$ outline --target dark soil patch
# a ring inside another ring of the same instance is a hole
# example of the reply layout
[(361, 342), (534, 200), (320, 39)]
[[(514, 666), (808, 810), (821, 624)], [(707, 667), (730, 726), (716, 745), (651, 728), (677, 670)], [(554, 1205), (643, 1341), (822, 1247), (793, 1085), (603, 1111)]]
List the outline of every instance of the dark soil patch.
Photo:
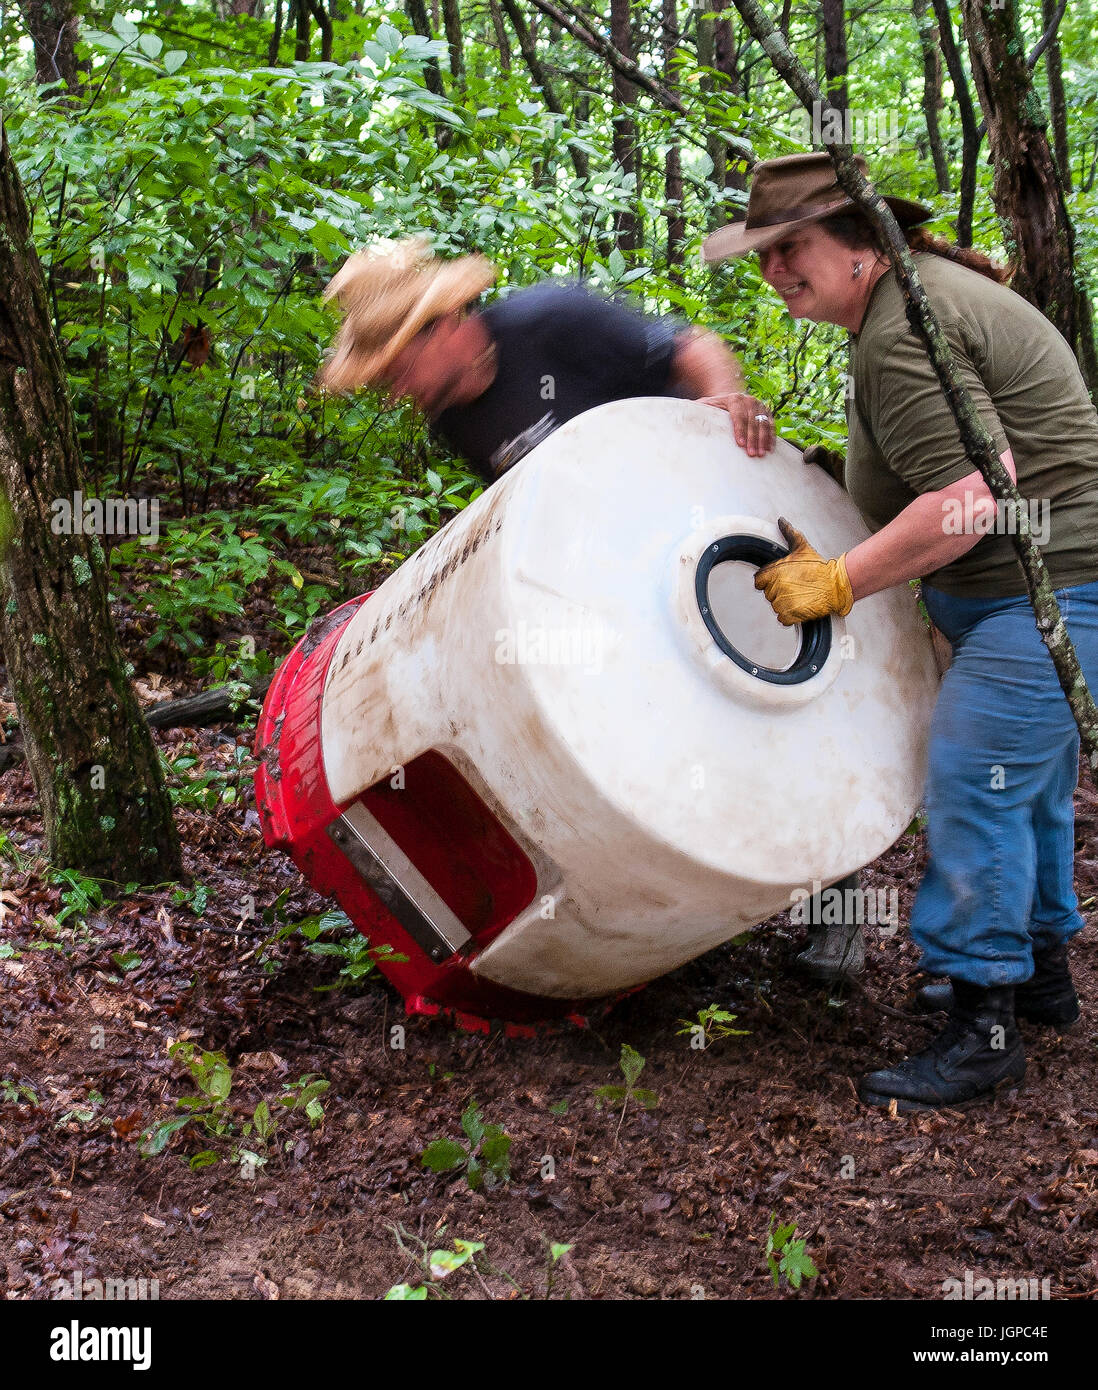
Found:
[[(350, 991), (317, 992), (337, 971), (294, 938), (272, 948), (278, 969), (265, 974), (246, 894), (260, 911), (290, 887), (286, 910), (301, 918), (323, 906), (284, 857), (265, 851), (249, 796), (211, 812), (179, 810), (189, 875), (212, 891), (203, 918), (165, 889), (136, 895), (51, 928), (59, 893), (34, 872), (6, 872), (0, 1000), (7, 1100), (0, 1104), (0, 1281), (9, 1299), (49, 1298), (55, 1279), (157, 1278), (161, 1298), (380, 1298), (394, 1284), (424, 1282), (419, 1253), (463, 1239), (484, 1242), (481, 1270), (463, 1267), (442, 1285), (452, 1298), (546, 1296), (550, 1241), (573, 1246), (552, 1270), (554, 1298), (777, 1298), (763, 1255), (770, 1213), (796, 1225), (821, 1273), (796, 1298), (939, 1298), (948, 1277), (1050, 1278), (1052, 1297), (1091, 1297), (1098, 1288), (1098, 1019), (1095, 1014), (1098, 797), (1087, 787), (1078, 793), (1079, 886), (1090, 928), (1072, 948), (1085, 1014), (1066, 1038), (1025, 1026), (1030, 1072), (1015, 1096), (965, 1112), (891, 1118), (857, 1103), (854, 1077), (921, 1044), (929, 1028), (907, 1011), (916, 955), (904, 933), (874, 940), (863, 987), (834, 999), (803, 984), (790, 967), (802, 934), (781, 917), (649, 986), (594, 1023), (526, 1040), (463, 1034), (437, 1021), (406, 1020), (398, 998), (379, 980)], [(238, 1128), (266, 1098), (279, 1126), (251, 1180), (229, 1158), (238, 1134), (211, 1138), (194, 1125), (176, 1134), (159, 1157), (141, 1158), (138, 1139), (195, 1087), (165, 1047), (180, 1037), (227, 1053), (234, 1070), (229, 1107)], [(510, 1184), (487, 1194), (423, 1169), (418, 1156), (432, 1138), (460, 1135), (460, 1114), (471, 1096), (512, 1138)], [(647, 1058), (641, 1082), (659, 1093), (657, 1110), (597, 1111), (593, 1088), (622, 1080), (616, 1064), (624, 1041)], [(898, 888), (905, 922), (924, 847), (912, 834), (866, 871), (869, 888)], [(679, 1023), (713, 1002), (731, 1009), (749, 1033), (694, 1052)], [(274, 1103), (287, 1084), (312, 1073), (330, 1081), (320, 1125)], [(193, 740), (207, 765), (230, 757), (226, 735), (172, 731), (163, 741)], [(1, 779), (7, 801), (32, 795), (23, 768)], [(33, 851), (35, 824), (6, 822), (16, 844)], [(192, 1171), (186, 1160), (205, 1149), (220, 1155), (217, 1164)], [(393, 1024), (404, 1025), (404, 1050), (391, 1047)]]

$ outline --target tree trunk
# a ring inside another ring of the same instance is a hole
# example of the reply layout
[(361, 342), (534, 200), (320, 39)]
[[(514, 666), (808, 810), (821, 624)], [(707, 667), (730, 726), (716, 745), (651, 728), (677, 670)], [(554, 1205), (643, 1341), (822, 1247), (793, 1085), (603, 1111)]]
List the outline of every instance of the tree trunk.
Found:
[(331, 62), (333, 39), (333, 28), (331, 18), (324, 9), (322, 0), (310, 0), (309, 9), (317, 23), (321, 33), (321, 62)]
[[(623, 252), (639, 249), (643, 239), (639, 210), (640, 190), (640, 172), (637, 154), (637, 138), (636, 125), (630, 113), (636, 101), (636, 87), (616, 67), (612, 73), (612, 92), (614, 107), (612, 122), (612, 149), (615, 160), (625, 176), (633, 175), (636, 189), (629, 197), (632, 205), (619, 215), (616, 238), (618, 248)], [(616, 50), (628, 60), (634, 59), (630, 0), (611, 0), (610, 13), (611, 42)]]
[(295, 52), (294, 56), (296, 62), (308, 62), (310, 55), (310, 40), (311, 36), (310, 15), (307, 0), (292, 0), (295, 14)]
[(455, 84), (459, 89), (464, 87), (466, 78), (463, 49), (464, 45), (459, 4), (459, 0), (443, 0), (443, 17), (448, 46), (450, 71)]
[[(1072, 191), (1072, 179), (1068, 138), (1066, 101), (1062, 76), (1062, 59), (1058, 36), (1054, 31), (1045, 52), (1046, 71), (1049, 89), (1050, 113), (1053, 127), (1054, 145), (1057, 167), (1064, 191), (1069, 195)], [(1047, 32), (1055, 23), (1058, 8), (1056, 0), (1042, 0), (1043, 23)]]
[(77, 516), (74, 494), (84, 491), (80, 459), (60, 348), (51, 325), (40, 265), (32, 243), (27, 205), (4, 131), (0, 126), (0, 530), (0, 637), (17, 706), (29, 765), (42, 808), (48, 854), (54, 862), (115, 881), (153, 881), (178, 877), (181, 867), (179, 844), (156, 750), (140, 711), (110, 614), (103, 551), (98, 535), (52, 533), (63, 515), (56, 503), (67, 503)]
[[(696, 0), (695, 18), (696, 28), (696, 49), (699, 64), (705, 69), (715, 68), (715, 22), (710, 11), (712, 0)], [(713, 180), (717, 187), (724, 187), (725, 165), (725, 144), (716, 130), (709, 129), (706, 137), (707, 151), (713, 165)], [(714, 80), (708, 72), (701, 77), (700, 89), (707, 97), (714, 92)], [(718, 209), (710, 214), (711, 227), (725, 219)]]
[(938, 193), (951, 193), (951, 180), (949, 166), (940, 131), (939, 114), (943, 106), (941, 50), (939, 28), (930, 10), (930, 0), (913, 0), (913, 8), (922, 51), (923, 77), (922, 107), (927, 130), (928, 143), (934, 166)]
[(846, 112), (848, 105), (847, 76), (848, 70), (848, 60), (845, 19), (845, 0), (821, 0), (821, 7), (824, 41), (824, 58), (826, 77), (826, 95), (831, 103), (838, 111)]
[(962, 0), (972, 69), (987, 125), (994, 174), (993, 197), (1017, 269), (1012, 286), (1040, 309), (1071, 344), (1092, 397), (1098, 390), (1098, 366), (1089, 296), (1076, 282), (1075, 237), (1047, 135), (1047, 121), (1031, 79), (1015, 5), (1001, 10), (985, 9), (982, 0)]
[(75, 44), (78, 35), (79, 19), (70, 0), (22, 0), (19, 7), (26, 27), (34, 46), (36, 80), (41, 85), (63, 81), (70, 95), (79, 92), (79, 66), (76, 61)]
[(957, 45), (949, 8), (949, 0), (932, 0), (943, 54), (957, 103), (962, 129), (962, 167), (960, 185), (960, 199), (956, 229), (956, 242), (963, 247), (971, 247), (972, 233), (972, 220), (976, 186), (977, 162), (981, 139), (963, 61)]
[[(686, 235), (685, 217), (683, 203), (683, 182), (680, 144), (677, 138), (672, 138), (665, 156), (664, 180), (665, 194), (665, 217), (667, 229), (667, 261), (671, 278), (682, 284), (683, 248)], [(665, 84), (670, 88), (674, 87), (676, 79), (674, 59), (680, 36), (678, 25), (678, 0), (662, 0), (661, 29), (661, 44), (663, 56), (663, 72)]]
[[(426, 8), (425, 0), (405, 0), (405, 8), (414, 32), (426, 38), (434, 38), (434, 33)], [(444, 90), (440, 70), (436, 60), (432, 57), (424, 66), (424, 79), (426, 87), (435, 95), (444, 95)]]
[(499, 56), (500, 67), (504, 73), (509, 73), (511, 69), (511, 60), (510, 47), (498, 0), (489, 0), (489, 12)]

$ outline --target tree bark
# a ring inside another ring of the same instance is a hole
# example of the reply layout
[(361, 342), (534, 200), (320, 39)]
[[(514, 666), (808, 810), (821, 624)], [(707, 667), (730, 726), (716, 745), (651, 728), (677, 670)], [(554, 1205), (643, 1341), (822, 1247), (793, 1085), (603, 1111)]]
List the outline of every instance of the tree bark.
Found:
[(79, 452), (60, 349), (51, 324), (40, 264), (32, 243), (28, 210), (4, 129), (0, 127), (0, 635), (21, 723), (27, 759), (42, 807), (47, 851), (53, 862), (116, 881), (176, 878), (181, 869), (179, 844), (156, 750), (127, 675), (125, 660), (110, 617), (103, 549), (97, 536), (53, 534), (54, 502), (84, 491)]
[[(636, 124), (631, 113), (636, 101), (636, 86), (616, 66), (612, 71), (612, 93), (614, 108), (612, 119), (612, 149), (615, 161), (625, 177), (633, 176), (635, 190), (628, 196), (632, 205), (619, 214), (616, 237), (618, 249), (624, 252), (638, 249), (644, 239), (639, 207), (641, 175), (638, 157)], [(616, 51), (629, 61), (634, 61), (630, 0), (610, 0), (610, 21), (611, 41)]]
[(489, 0), (489, 12), (497, 47), (501, 69), (505, 73), (509, 73), (511, 69), (511, 60), (510, 47), (498, 0)]
[(972, 219), (975, 197), (978, 154), (981, 140), (967, 76), (957, 43), (947, 0), (931, 0), (937, 21), (942, 51), (950, 77), (962, 127), (962, 166), (960, 184), (960, 199), (956, 229), (956, 242), (963, 247), (971, 247), (972, 233)]
[[(948, 404), (956, 420), (967, 456), (983, 477), (993, 497), (1011, 505), (1019, 524), (1011, 539), (1022, 566), (1039, 633), (1048, 650), (1075, 721), (1093, 774), (1098, 774), (1098, 711), (1085, 682), (1042, 555), (1032, 536), (1026, 505), (999, 457), (993, 441), (968, 392), (954, 371), (952, 352), (928, 300), (901, 229), (889, 207), (859, 171), (849, 145), (828, 145), (839, 183), (864, 212), (883, 239), (904, 297), (910, 325), (922, 338)], [(829, 109), (816, 85), (756, 0), (733, 0), (738, 10), (776, 69), (809, 112), (816, 101)]]
[(20, 11), (34, 47), (36, 80), (41, 85), (63, 81), (69, 94), (76, 95), (80, 88), (79, 66), (76, 59), (75, 47), (79, 26), (79, 19), (70, 0), (20, 0)]
[(1098, 365), (1089, 295), (1077, 282), (1074, 233), (1047, 135), (1047, 121), (1035, 90), (1023, 45), (1016, 6), (996, 10), (984, 7), (983, 0), (962, 0), (972, 71), (987, 124), (993, 167), (993, 197), (1016, 268), (1012, 287), (1041, 309), (1071, 344), (1092, 397), (1098, 390)]
[[(665, 202), (665, 217), (667, 230), (666, 255), (670, 275), (678, 284), (683, 282), (682, 270), (684, 258), (683, 249), (686, 236), (685, 214), (683, 204), (683, 182), (680, 142), (673, 136), (665, 157), (664, 180)], [(661, 25), (661, 40), (664, 81), (669, 88), (673, 87), (676, 79), (674, 60), (680, 37), (678, 23), (678, 0), (662, 0)]]
[(464, 57), (464, 47), (459, 0), (443, 0), (443, 16), (449, 54), (449, 64), (452, 77), (457, 87), (463, 88), (466, 80)]
[[(414, 32), (426, 38), (434, 38), (434, 33), (427, 12), (425, 0), (405, 0), (405, 9)], [(429, 91), (436, 95), (444, 95), (444, 90), (440, 70), (436, 59), (430, 58), (424, 67), (424, 81)]]
[(824, 56), (828, 99), (835, 108), (844, 113), (848, 107), (847, 75), (849, 66), (847, 49), (845, 11), (845, 0), (821, 0), (821, 10), (824, 40)]
[(295, 25), (295, 47), (294, 58), (296, 62), (307, 62), (310, 56), (311, 36), (310, 14), (307, 0), (289, 0), (291, 12)]
[(308, 8), (316, 22), (321, 34), (321, 62), (331, 62), (333, 41), (333, 28), (331, 18), (324, 9), (322, 0), (310, 0)]
[(934, 167), (938, 193), (948, 193), (952, 191), (950, 171), (941, 135), (939, 114), (943, 106), (940, 32), (936, 19), (931, 13), (930, 0), (913, 0), (913, 9), (922, 52), (923, 75), (922, 107), (926, 126), (928, 143)]
[(1054, 26), (1057, 22), (1057, 0), (1042, 0), (1042, 14), (1046, 32), (1052, 31), (1044, 56), (1049, 90), (1050, 114), (1052, 121), (1056, 162), (1062, 185), (1066, 194), (1072, 193), (1072, 179), (1067, 124), (1067, 107), (1062, 75), (1062, 56), (1058, 38)]

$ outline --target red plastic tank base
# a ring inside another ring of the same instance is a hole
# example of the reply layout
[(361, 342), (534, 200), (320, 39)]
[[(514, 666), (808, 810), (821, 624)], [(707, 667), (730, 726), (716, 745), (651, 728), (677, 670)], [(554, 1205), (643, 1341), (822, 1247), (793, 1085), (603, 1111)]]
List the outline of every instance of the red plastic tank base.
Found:
[[(487, 1032), (496, 1019), (510, 1036), (530, 1036), (538, 1025), (566, 1021), (586, 1025), (580, 1011), (592, 1002), (537, 997), (480, 979), (470, 968), (470, 961), (536, 898), (537, 875), (526, 854), (458, 770), (438, 750), (427, 751), (342, 806), (332, 801), (323, 766), (322, 721), (325, 678), (341, 632), (369, 593), (317, 620), (279, 668), (268, 691), (257, 731), (256, 801), (266, 845), (287, 851), (314, 891), (336, 899), (353, 924), (378, 948), (377, 966), (402, 995), (410, 1015), (445, 1016), (464, 1030)], [(435, 923), (449, 922), (449, 934), (443, 940)]]

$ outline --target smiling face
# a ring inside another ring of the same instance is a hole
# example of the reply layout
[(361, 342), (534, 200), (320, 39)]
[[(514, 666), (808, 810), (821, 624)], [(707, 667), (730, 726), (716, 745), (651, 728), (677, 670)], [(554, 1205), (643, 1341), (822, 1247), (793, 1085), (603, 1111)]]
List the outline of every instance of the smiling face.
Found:
[[(790, 231), (780, 241), (757, 252), (763, 276), (782, 298), (792, 317), (838, 324), (856, 332), (860, 325), (877, 261), (871, 247), (854, 249), (839, 242), (816, 222)], [(864, 269), (856, 276), (853, 271), (860, 262)]]

